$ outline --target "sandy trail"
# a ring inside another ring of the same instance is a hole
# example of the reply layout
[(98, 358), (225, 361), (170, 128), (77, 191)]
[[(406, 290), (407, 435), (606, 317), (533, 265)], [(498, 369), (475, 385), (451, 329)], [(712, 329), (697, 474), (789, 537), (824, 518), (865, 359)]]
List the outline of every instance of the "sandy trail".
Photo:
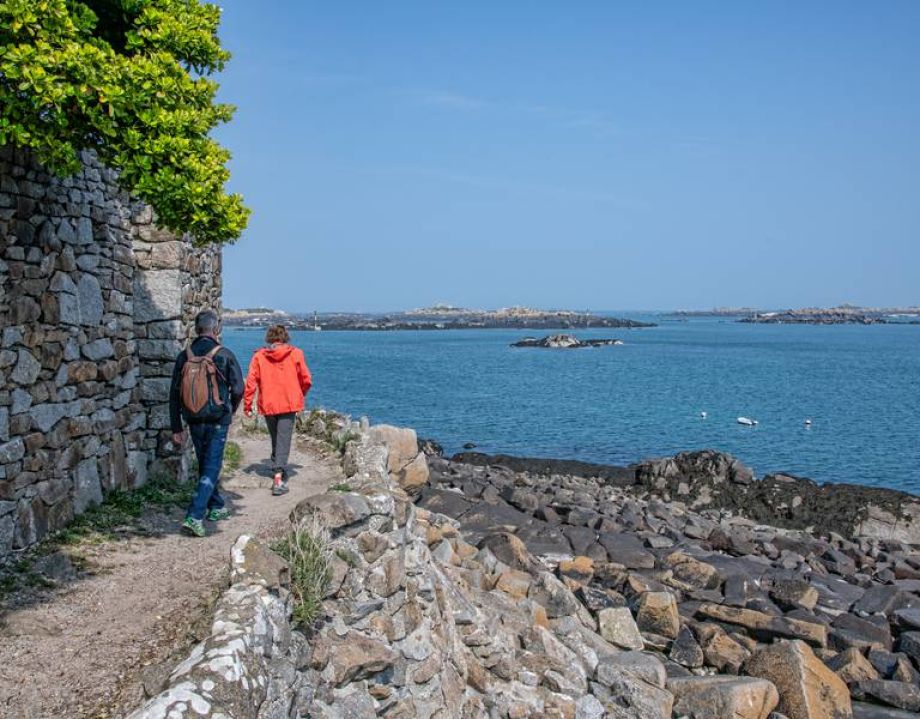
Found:
[(236, 433), (232, 437), (243, 449), (242, 467), (224, 484), (234, 513), (231, 519), (218, 524), (208, 523), (209, 534), (204, 540), (183, 536), (177, 528), (184, 512), (144, 517), (150, 536), (135, 536), (78, 548), (92, 570), (66, 582), (39, 603), (5, 613), (0, 631), (0, 717), (21, 719), (122, 717), (142, 701), (145, 684), (155, 687), (179, 660), (178, 654), (200, 638), (209, 621), (209, 608), (226, 581), (230, 546), (243, 532), (267, 539), (283, 531), (290, 511), (301, 499), (321, 491), (342, 477), (337, 465), (314, 446), (296, 438), (289, 458), (297, 474), (290, 480), (290, 494), (272, 498), (266, 457), (270, 454), (267, 436)]

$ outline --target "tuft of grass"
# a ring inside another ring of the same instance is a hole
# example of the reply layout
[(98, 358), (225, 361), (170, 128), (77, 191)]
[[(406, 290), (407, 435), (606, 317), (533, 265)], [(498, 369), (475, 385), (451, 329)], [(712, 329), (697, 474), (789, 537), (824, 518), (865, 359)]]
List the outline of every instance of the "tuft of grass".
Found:
[(339, 455), (344, 455), (348, 442), (359, 438), (359, 433), (349, 430), (344, 432), (332, 434), (328, 441)]
[(346, 483), (338, 483), (331, 485), (328, 489), (329, 491), (333, 491), (346, 493), (352, 491), (352, 488)]
[(287, 536), (272, 544), (271, 548), (286, 560), (290, 564), (292, 589), (295, 599), (295, 607), (293, 613), (294, 624), (304, 630), (308, 629), (319, 616), (322, 609), (322, 600), (327, 590), (331, 576), (329, 541), (328, 531), (315, 516), (295, 525)]
[(233, 441), (228, 441), (225, 446), (223, 462), (221, 470), (221, 474), (234, 472), (242, 465), (243, 455), (242, 449), (239, 444)]

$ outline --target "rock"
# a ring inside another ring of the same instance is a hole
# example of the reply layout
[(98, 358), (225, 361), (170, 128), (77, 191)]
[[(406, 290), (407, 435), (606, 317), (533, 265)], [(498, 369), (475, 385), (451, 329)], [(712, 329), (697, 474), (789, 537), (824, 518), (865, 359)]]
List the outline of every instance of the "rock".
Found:
[(622, 345), (623, 341), (615, 339), (594, 339), (580, 340), (572, 335), (564, 334), (546, 336), (540, 339), (532, 338), (525, 338), (511, 344), (512, 347), (521, 348), (540, 348), (563, 349), (583, 348), (613, 345)]
[(743, 627), (755, 638), (766, 640), (778, 638), (801, 639), (816, 647), (827, 647), (827, 629), (824, 625), (783, 617), (776, 617), (757, 611), (711, 604), (702, 604), (696, 612), (702, 617)]
[(680, 627), (680, 622), (676, 599), (670, 592), (647, 592), (640, 595), (636, 605), (636, 623), (641, 631), (655, 633), (672, 639), (677, 637)]
[(594, 575), (594, 562), (591, 558), (584, 556), (577, 556), (570, 560), (560, 560), (557, 570), (561, 577), (570, 579), (579, 584), (584, 585), (589, 583)]
[(841, 652), (827, 661), (827, 666), (831, 669), (845, 682), (849, 684), (860, 681), (880, 679), (879, 674), (862, 652), (854, 647)]
[(580, 604), (569, 589), (550, 573), (545, 571), (539, 573), (530, 586), (528, 596), (546, 609), (547, 616), (552, 619), (572, 615), (578, 611)]
[(356, 493), (328, 492), (323, 494), (309, 497), (298, 504), (291, 514), (291, 522), (297, 523), (307, 516), (318, 515), (322, 520), (325, 526), (332, 530), (341, 529), (360, 522), (370, 516), (370, 508), (366, 500)]
[(909, 656), (920, 666), (920, 631), (908, 631), (901, 634), (898, 641), (898, 650)]
[(769, 592), (771, 598), (784, 612), (799, 608), (810, 610), (814, 609), (820, 597), (816, 588), (807, 582), (795, 579), (777, 580)]
[(750, 651), (716, 625), (702, 625), (696, 628), (697, 638), (703, 651), (706, 664), (714, 667), (721, 672), (733, 674), (738, 674), (741, 668), (750, 656)]
[(241, 535), (231, 549), (232, 564), (231, 569), (231, 578), (233, 582), (241, 581), (249, 583), (254, 582), (273, 589), (290, 586), (290, 568), (287, 562), (263, 543), (247, 535)]
[(625, 607), (602, 609), (597, 615), (601, 636), (606, 640), (617, 646), (627, 649), (640, 650), (644, 647), (642, 637), (630, 611)]
[(696, 677), (670, 678), (667, 683), (667, 688), (674, 696), (674, 715), (690, 717), (692, 719), (766, 719), (777, 705), (779, 698), (776, 687), (768, 680), (745, 677), (732, 677), (713, 676), (709, 677)]
[(100, 504), (103, 499), (102, 489), (96, 460), (94, 458), (85, 460), (78, 464), (74, 472), (74, 489), (73, 506), (75, 514), (80, 514), (92, 504)]
[(102, 320), (104, 309), (102, 292), (100, 284), (96, 277), (90, 274), (83, 273), (77, 283), (77, 300), (81, 325), (93, 327), (99, 325)]
[(887, 621), (882, 620), (878, 623), (849, 614), (842, 614), (834, 618), (831, 624), (832, 628), (830, 636), (831, 646), (841, 651), (849, 647), (855, 647), (865, 650), (874, 647), (885, 649), (890, 649), (892, 645), (892, 638)]
[(134, 277), (134, 315), (135, 321), (148, 322), (159, 320), (166, 320), (180, 317), (182, 306), (182, 281), (180, 269), (159, 269), (151, 270), (136, 271)]
[(670, 692), (643, 681), (628, 671), (607, 671), (605, 675), (604, 685), (610, 691), (603, 701), (608, 716), (626, 719), (671, 719), (673, 703), (673, 697)]
[(422, 488), (427, 485), (429, 478), (429, 470), (425, 453), (419, 453), (413, 460), (397, 471), (393, 475), (397, 485), (405, 491), (411, 496), (416, 496), (420, 493)]
[(499, 532), (488, 535), (478, 543), (479, 549), (488, 549), (500, 561), (514, 569), (530, 573), (541, 571), (542, 566), (531, 554), (523, 542), (516, 536), (509, 532)]
[(631, 569), (652, 569), (655, 565), (655, 556), (645, 549), (641, 541), (633, 535), (605, 532), (601, 532), (598, 538), (599, 543), (606, 549), (610, 560)]
[(870, 587), (853, 606), (853, 611), (864, 616), (878, 614), (893, 615), (897, 610), (912, 607), (920, 607), (920, 598), (914, 597), (892, 585)]
[(702, 589), (717, 589), (721, 583), (718, 571), (712, 565), (695, 558), (681, 551), (677, 551), (667, 556), (665, 562), (673, 569), (675, 577), (686, 584)]
[(817, 658), (807, 644), (801, 641), (782, 641), (757, 650), (745, 665), (745, 670), (749, 675), (769, 680), (776, 686), (780, 698), (778, 710), (792, 719), (849, 719), (852, 715), (851, 701), (846, 684)]
[(595, 671), (598, 681), (608, 686), (613, 682), (612, 673), (619, 674), (625, 671), (630, 672), (640, 679), (654, 686), (664, 689), (666, 680), (666, 671), (661, 661), (651, 654), (639, 651), (627, 651), (601, 658)]
[(705, 659), (703, 651), (689, 627), (684, 626), (680, 630), (675, 641), (672, 644), (669, 655), (670, 659), (683, 667), (692, 668), (698, 668), (703, 666)]
[(366, 637), (357, 632), (351, 631), (344, 637), (343, 641), (335, 646), (332, 652), (331, 661), (334, 673), (335, 685), (340, 686), (364, 678), (383, 671), (393, 665), (397, 658), (397, 653), (382, 643)]
[(588, 610), (594, 614), (605, 608), (620, 607), (626, 606), (626, 600), (620, 595), (610, 590), (605, 590), (592, 586), (579, 586), (575, 591), (575, 595)]
[(19, 384), (25, 386), (32, 385), (38, 378), (41, 372), (41, 364), (30, 352), (24, 349), (19, 349), (17, 356), (17, 361), (13, 370), (10, 374), (10, 379)]
[(531, 575), (525, 572), (513, 569), (509, 569), (499, 576), (495, 586), (496, 589), (503, 592), (516, 599), (522, 599), (526, 597), (529, 591), (532, 582)]
[(868, 704), (860, 702), (852, 702), (854, 719), (916, 719), (916, 713), (881, 706), (873, 704)]
[(852, 694), (854, 699), (874, 701), (907, 711), (920, 713), (920, 687), (903, 682), (886, 680), (863, 680), (855, 683), (851, 688)]

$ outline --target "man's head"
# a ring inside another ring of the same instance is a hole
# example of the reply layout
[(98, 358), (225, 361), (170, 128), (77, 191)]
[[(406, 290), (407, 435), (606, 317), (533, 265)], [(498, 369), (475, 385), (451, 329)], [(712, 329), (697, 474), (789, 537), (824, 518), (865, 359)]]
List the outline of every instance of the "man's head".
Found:
[(216, 336), (219, 328), (219, 320), (217, 315), (214, 311), (208, 310), (204, 310), (197, 315), (195, 319), (195, 331), (198, 336)]

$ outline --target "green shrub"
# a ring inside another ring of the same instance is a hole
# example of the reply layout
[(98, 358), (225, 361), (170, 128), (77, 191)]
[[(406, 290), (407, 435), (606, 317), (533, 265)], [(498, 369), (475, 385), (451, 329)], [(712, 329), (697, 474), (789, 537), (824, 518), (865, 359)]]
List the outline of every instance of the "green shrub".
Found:
[(296, 602), (293, 614), (294, 625), (307, 630), (319, 616), (322, 609), (322, 601), (329, 584), (331, 574), (328, 530), (315, 518), (306, 519), (295, 525), (289, 535), (273, 544), (272, 549), (287, 560), (290, 566), (292, 589)]

